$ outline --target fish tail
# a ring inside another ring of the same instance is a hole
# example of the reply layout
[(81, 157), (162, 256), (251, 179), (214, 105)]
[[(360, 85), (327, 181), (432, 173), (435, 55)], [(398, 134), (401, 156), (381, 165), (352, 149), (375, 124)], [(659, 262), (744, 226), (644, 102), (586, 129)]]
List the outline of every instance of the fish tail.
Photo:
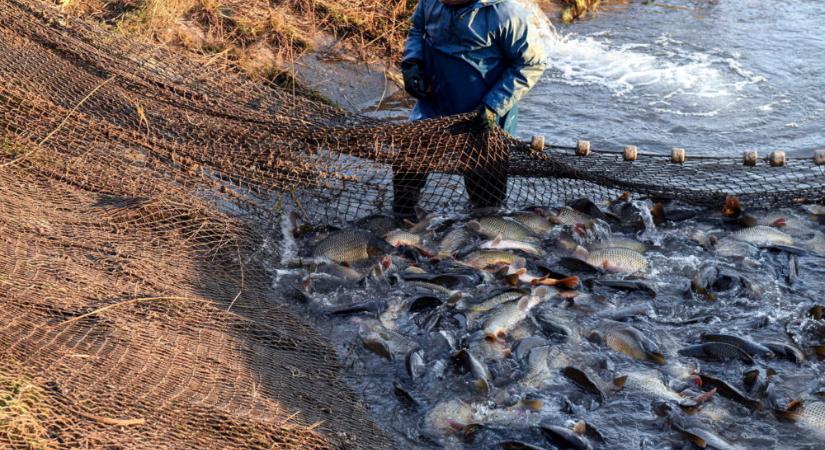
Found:
[(794, 411), (775, 409), (774, 413), (778, 419), (793, 422), (799, 419), (799, 413)]
[(557, 283), (567, 288), (572, 289), (576, 288), (579, 285), (580, 281), (579, 277), (575, 276), (570, 277), (559, 280), (558, 281)]
[(512, 286), (518, 286), (520, 282), (519, 277), (520, 275), (516, 273), (504, 276), (504, 281), (507, 285)]
[(659, 365), (665, 365), (666, 361), (665, 357), (662, 353), (658, 352), (650, 352), (646, 354), (647, 359)]

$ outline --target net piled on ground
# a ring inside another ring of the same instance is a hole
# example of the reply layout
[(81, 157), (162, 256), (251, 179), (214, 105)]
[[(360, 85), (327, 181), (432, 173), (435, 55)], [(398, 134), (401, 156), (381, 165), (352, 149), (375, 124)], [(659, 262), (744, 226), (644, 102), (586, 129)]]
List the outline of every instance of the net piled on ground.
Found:
[(505, 202), (511, 206), (546, 204), (575, 197), (607, 198), (623, 192), (709, 204), (735, 192), (747, 202), (770, 206), (822, 199), (825, 170), (806, 161), (793, 161), (783, 168), (744, 168), (736, 160), (695, 158), (682, 165), (670, 164), (665, 157), (646, 157), (631, 164), (612, 154), (595, 154), (585, 158), (550, 149), (538, 153), (500, 132), (480, 133), (466, 116), (399, 125), (353, 115), (276, 87), (263, 86), (163, 49), (135, 44), (81, 21), (68, 19), (34, 0), (7, 0), (0, 4), (0, 358), (0, 402), (18, 406), (0, 408), (0, 445), (60, 447), (352, 447), (379, 448), (389, 445), (339, 377), (334, 352), (309, 326), (275, 303), (262, 263), (272, 239), (261, 232), (275, 202), (291, 199), (311, 218), (342, 222), (389, 209), (393, 200), (392, 173), (430, 174), (420, 205), (432, 209), (459, 209), (468, 206), (462, 174), (510, 175)]

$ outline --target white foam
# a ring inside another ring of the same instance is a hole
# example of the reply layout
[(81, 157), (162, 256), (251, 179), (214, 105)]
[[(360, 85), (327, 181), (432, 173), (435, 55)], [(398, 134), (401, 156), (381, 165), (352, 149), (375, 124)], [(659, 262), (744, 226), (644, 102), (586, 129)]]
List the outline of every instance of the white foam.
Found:
[(617, 96), (623, 96), (637, 90), (653, 93), (664, 98), (681, 97), (692, 97), (700, 100), (732, 96), (749, 85), (764, 82), (764, 78), (749, 71), (733, 56), (699, 52), (689, 49), (684, 43), (664, 34), (651, 43), (632, 43), (614, 46), (605, 32), (584, 36), (573, 34), (564, 35), (554, 30), (544, 40), (549, 59), (551, 81), (572, 85), (594, 85), (606, 87)]

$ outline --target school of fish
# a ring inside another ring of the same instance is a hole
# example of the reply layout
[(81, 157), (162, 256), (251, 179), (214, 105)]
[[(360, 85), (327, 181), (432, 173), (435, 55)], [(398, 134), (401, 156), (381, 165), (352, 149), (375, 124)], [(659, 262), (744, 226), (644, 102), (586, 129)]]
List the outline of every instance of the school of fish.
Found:
[(280, 264), (278, 282), (289, 296), (338, 347), (341, 361), (377, 421), (395, 435), (399, 448), (498, 448), (505, 449), (692, 448), (737, 449), (760, 448), (825, 448), (825, 376), (819, 364), (825, 353), (825, 207), (811, 204), (777, 212), (745, 211), (734, 196), (714, 210), (624, 197), (600, 204), (583, 199), (552, 207), (534, 207), (519, 211), (477, 211), (453, 217), (419, 211), (417, 220), (400, 222), (385, 216), (369, 216), (344, 229), (291, 227), (304, 253)]

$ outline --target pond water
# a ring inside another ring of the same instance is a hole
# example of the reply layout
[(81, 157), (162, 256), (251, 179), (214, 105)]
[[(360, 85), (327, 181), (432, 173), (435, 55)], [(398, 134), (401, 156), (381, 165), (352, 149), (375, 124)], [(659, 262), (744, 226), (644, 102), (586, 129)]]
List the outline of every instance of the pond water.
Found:
[(595, 19), (557, 28), (557, 33), (546, 40), (552, 64), (544, 79), (524, 102), (521, 131), (524, 137), (538, 133), (546, 134), (551, 142), (569, 144), (579, 139), (589, 139), (597, 146), (617, 148), (633, 143), (649, 151), (668, 152), (673, 147), (684, 147), (691, 153), (736, 155), (753, 148), (764, 154), (776, 149), (808, 156), (812, 150), (825, 147), (825, 38), (821, 32), (825, 19), (825, 2), (817, 0), (783, 1), (739, 0), (734, 1), (668, 0), (615, 6), (597, 14)]

